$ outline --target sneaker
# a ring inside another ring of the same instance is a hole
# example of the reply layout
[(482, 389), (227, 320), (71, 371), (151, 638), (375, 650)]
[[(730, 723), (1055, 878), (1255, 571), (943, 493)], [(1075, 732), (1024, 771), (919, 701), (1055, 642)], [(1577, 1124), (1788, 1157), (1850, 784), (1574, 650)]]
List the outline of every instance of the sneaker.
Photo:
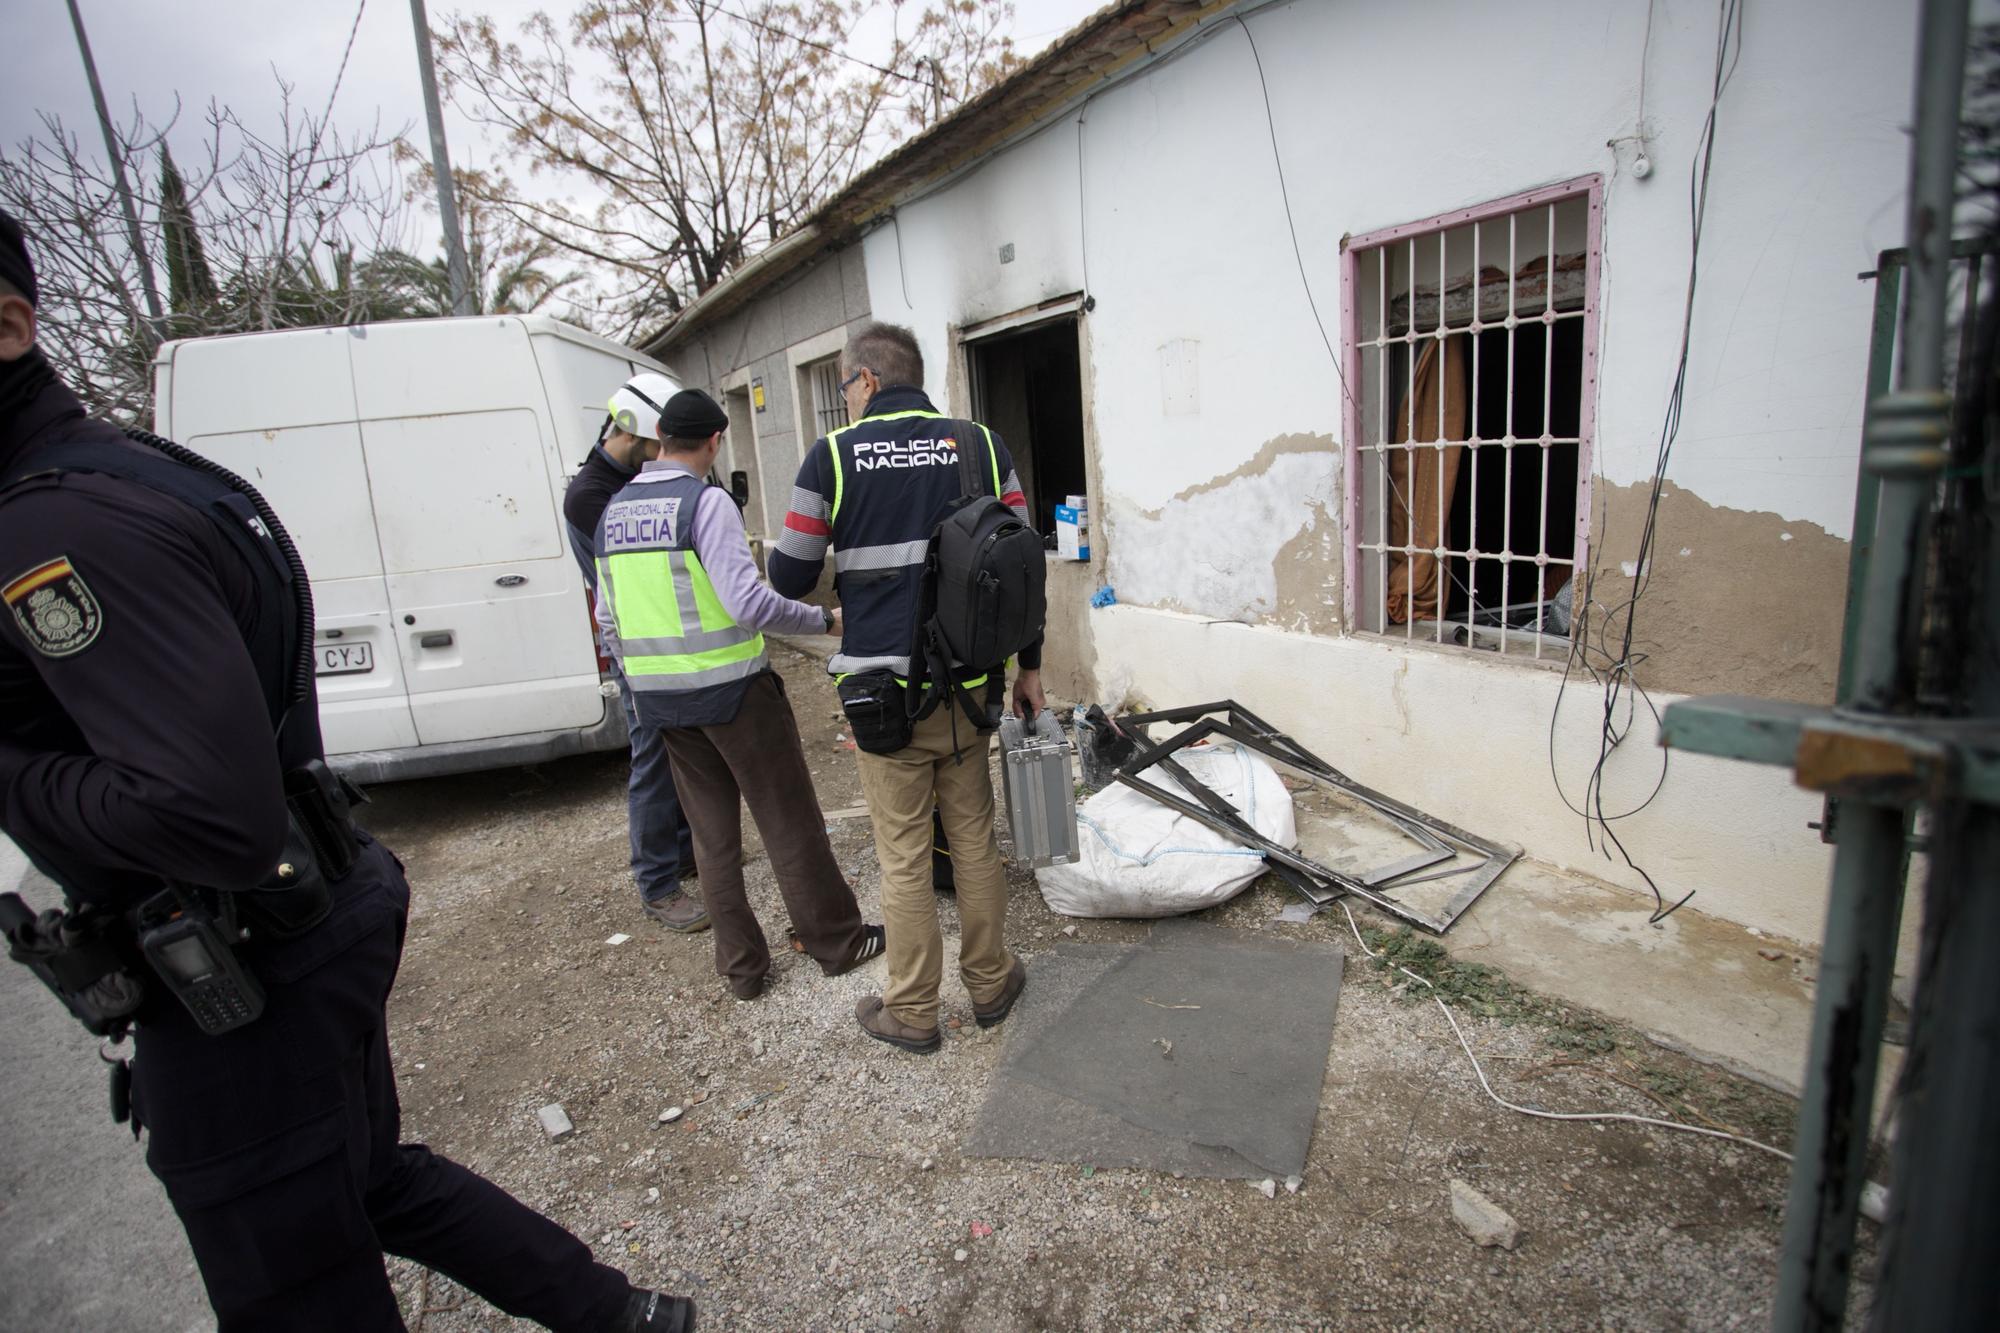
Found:
[(644, 914), (670, 931), (678, 933), (693, 933), (710, 929), (710, 919), (703, 905), (683, 892), (676, 892), (660, 899), (643, 903)]
[(691, 1299), (673, 1296), (663, 1292), (634, 1290), (629, 1297), (626, 1308), (609, 1333), (694, 1333), (697, 1324), (695, 1305)]
[(1017, 959), (1010, 970), (999, 996), (985, 1005), (975, 1003), (973, 1008), (976, 1024), (982, 1028), (989, 1028), (997, 1025), (1006, 1018), (1025, 987), (1027, 974), (1024, 963)]
[(941, 1046), (941, 1033), (935, 1026), (927, 1030), (908, 1026), (888, 1014), (879, 995), (865, 997), (856, 1007), (856, 1019), (868, 1036), (914, 1053), (932, 1053)]
[(824, 974), (830, 977), (843, 975), (882, 955), (886, 946), (885, 928), (880, 925), (866, 925), (862, 942), (853, 956), (844, 963), (836, 966), (821, 965)]

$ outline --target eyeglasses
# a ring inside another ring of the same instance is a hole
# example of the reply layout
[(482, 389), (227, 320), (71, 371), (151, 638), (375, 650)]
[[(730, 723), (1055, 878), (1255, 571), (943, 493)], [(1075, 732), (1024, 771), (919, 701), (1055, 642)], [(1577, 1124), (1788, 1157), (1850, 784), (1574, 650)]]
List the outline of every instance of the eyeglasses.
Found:
[(864, 366), (858, 369), (846, 379), (839, 384), (838, 391), (843, 394), (853, 385), (857, 382), (864, 373), (874, 373)]

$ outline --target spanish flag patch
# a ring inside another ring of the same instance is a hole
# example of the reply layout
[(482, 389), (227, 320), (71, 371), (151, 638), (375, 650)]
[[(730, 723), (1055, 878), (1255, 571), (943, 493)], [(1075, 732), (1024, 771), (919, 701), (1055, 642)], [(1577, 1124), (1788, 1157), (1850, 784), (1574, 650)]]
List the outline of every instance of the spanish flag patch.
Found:
[(0, 600), (6, 603), (27, 642), (45, 657), (64, 658), (82, 651), (94, 642), (104, 624), (101, 608), (81, 576), (66, 556), (58, 556), (12, 578), (0, 590)]

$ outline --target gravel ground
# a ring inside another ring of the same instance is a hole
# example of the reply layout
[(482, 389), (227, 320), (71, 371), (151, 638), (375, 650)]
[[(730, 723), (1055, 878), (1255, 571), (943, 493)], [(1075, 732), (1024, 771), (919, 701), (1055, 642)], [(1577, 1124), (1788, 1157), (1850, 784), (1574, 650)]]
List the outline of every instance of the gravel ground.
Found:
[[(863, 1039), (851, 1019), (856, 998), (881, 988), (883, 964), (832, 981), (787, 951), (766, 999), (738, 1005), (714, 974), (709, 936), (672, 937), (641, 917), (626, 869), (622, 760), (599, 755), (548, 766), (382, 788), (363, 817), (406, 860), (416, 895), (406, 960), (390, 1013), (408, 1136), (470, 1164), (571, 1228), (640, 1282), (696, 1296), (707, 1328), (1727, 1328), (1768, 1324), (1785, 1164), (1751, 1149), (1633, 1126), (1553, 1123), (1512, 1114), (1485, 1100), (1441, 1013), (1393, 974), (1351, 955), (1307, 1172), (1299, 1191), (1070, 1165), (966, 1158), (959, 1153), (1008, 1030), (979, 1031), (947, 957), (944, 1050), (914, 1057)], [(1661, 1113), (1660, 1095), (1769, 1142), (1789, 1142), (1791, 1103), (1579, 1012), (1575, 1023), (1482, 1017), (1476, 1001), (1457, 1011), (1499, 1092), (1542, 1107)], [(778, 648), (825, 811), (862, 803), (833, 692), (814, 660)], [(1008, 941), (1030, 966), (1071, 925), (1086, 942), (1139, 939), (1144, 924), (1062, 920), (1045, 909), (1027, 872), (1013, 867)], [(442, 1279), (399, 1261), (393, 1271), (412, 1325), (439, 1331), (521, 1327)], [(1290, 896), (1267, 879), (1208, 917), (1224, 925), (1354, 943), (1339, 913), (1294, 926), (1272, 920)], [(1447, 1182), (1456, 1176), (1483, 1191), (1521, 1223), (1516, 1250), (1479, 1249), (1453, 1224)], [(878, 878), (866, 818), (831, 817), (835, 849), (874, 919)], [(754, 832), (747, 831), (750, 891), (769, 935), (782, 942), (786, 921)], [(545, 1103), (562, 1103), (576, 1132), (552, 1144), (535, 1119)], [(941, 898), (948, 954), (956, 948), (955, 910)]]

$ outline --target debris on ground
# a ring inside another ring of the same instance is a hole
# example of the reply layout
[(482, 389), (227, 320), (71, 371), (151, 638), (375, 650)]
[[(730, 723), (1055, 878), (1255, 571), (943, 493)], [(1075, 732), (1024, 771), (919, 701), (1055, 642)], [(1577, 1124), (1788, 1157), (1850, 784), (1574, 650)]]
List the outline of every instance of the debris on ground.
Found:
[(1277, 1191), (1276, 1181), (1272, 1178), (1266, 1178), (1255, 1184), (1254, 1188), (1263, 1194), (1266, 1199), (1274, 1199)]
[(552, 1141), (561, 1139), (573, 1132), (574, 1126), (569, 1116), (561, 1105), (552, 1103), (541, 1108), (537, 1114), (539, 1122), (548, 1139)]
[[(1028, 966), (1032, 983), (1008, 1024), (953, 1036), (935, 1056), (903, 1059), (859, 1035), (853, 1007), (887, 981), (880, 962), (835, 979), (779, 943), (788, 918), (754, 822), (744, 820), (744, 888), (773, 943), (773, 986), (756, 1005), (736, 1006), (716, 973), (712, 938), (659, 932), (641, 917), (625, 833), (627, 757), (606, 752), (543, 764), (547, 782), (511, 801), (521, 770), (383, 784), (360, 818), (407, 863), (414, 891), (405, 961), (387, 1013), (398, 1072), (429, 1066), (403, 1084), (404, 1133), (475, 1169), (580, 1236), (617, 1238), (600, 1256), (643, 1285), (696, 1296), (704, 1327), (759, 1329), (1337, 1327), (1363, 1333), (1424, 1326), (1710, 1328), (1768, 1323), (1787, 1182), (1783, 1163), (1704, 1138), (1525, 1119), (1487, 1101), (1427, 989), (1396, 997), (1393, 966), (1351, 957), (1303, 1174), (1313, 1184), (1278, 1209), (1234, 1180), (963, 1155), (983, 1093), (1038, 1005), (1048, 1007), (1054, 950), (1083, 948), (1041, 905), (1030, 873), (1010, 864), (1006, 946)], [(1646, 1042), (1644, 1034), (1522, 987), (1359, 910), (1368, 943), (1438, 984), (1500, 1094), (1554, 1111), (1611, 1108), (1713, 1123), (1785, 1146), (1797, 1107), (1789, 1097)], [(823, 810), (863, 800), (853, 758), (829, 744), (840, 723), (825, 667), (774, 641)], [(398, 1258), (388, 1265), (408, 1323), (425, 1307), (424, 1333), (534, 1333), (442, 1278)], [(1434, 1192), (1455, 1175), (1493, 1189), (1534, 1231), (1505, 1261), (1468, 1241)], [(827, 835), (868, 920), (881, 919), (871, 822), (853, 817)], [(1269, 877), (1196, 921), (1264, 935), (1294, 891)], [(965, 1015), (956, 902), (940, 894), (945, 1010)], [(1348, 927), (1338, 911), (1283, 929), (1284, 944), (1341, 942)], [(1146, 924), (1103, 920), (1083, 934), (1107, 948), (1147, 940)], [(1854, 1308), (1866, 1308), (1878, 1242), (1871, 1226), (1856, 1251)], [(556, 1145), (525, 1110), (558, 1102), (580, 1128)], [(782, 1081), (791, 1089), (740, 1119), (716, 1113)], [(1147, 1065), (1170, 1069), (1200, 1053), (1177, 1038), (1172, 1066), (1142, 1040)], [(967, 1219), (999, 1217), (992, 1238), (966, 1240)], [(1136, 1006), (1154, 1024), (1207, 1015)], [(601, 946), (614, 930), (634, 935), (618, 950)]]
[(1518, 1241), (1519, 1227), (1514, 1218), (1483, 1194), (1461, 1179), (1453, 1178), (1448, 1182), (1453, 1219), (1476, 1244), (1483, 1248), (1498, 1247), (1511, 1251)]
[[(1488, 841), (1358, 783), (1232, 699), (1213, 703), (1124, 715), (1115, 720), (1122, 730), (1150, 739), (1150, 726), (1181, 726), (1169, 738), (1153, 743), (1118, 768), (1116, 776), (1124, 788), (1147, 796), (1245, 854), (1262, 853), (1262, 863), (1315, 905), (1324, 906), (1348, 894), (1442, 935), (1521, 854), (1519, 848)], [(1327, 865), (1299, 852), (1290, 785), (1265, 763), (1277, 795), (1261, 799), (1247, 783), (1246, 794), (1219, 790), (1207, 772), (1194, 771), (1202, 757), (1229, 746), (1310, 776), (1404, 836), (1398, 859), (1379, 865)], [(1396, 896), (1399, 890), (1448, 879), (1456, 886), (1448, 902), (1427, 906)], [(1277, 836), (1264, 826), (1271, 801), (1283, 807), (1282, 831)], [(1049, 894), (1048, 876), (1038, 876), (1053, 908), (1071, 915), (1095, 915), (1071, 910)], [(1146, 917), (1165, 912), (1140, 910), (1119, 914)]]
[(1036, 880), (1047, 906), (1066, 917), (1148, 919), (1187, 914), (1212, 908), (1234, 897), (1266, 872), (1266, 860), (1236, 837), (1212, 827), (1210, 820), (1160, 801), (1158, 793), (1191, 805), (1195, 786), (1249, 814), (1247, 827), (1273, 844), (1289, 846), (1297, 841), (1292, 800), (1271, 763), (1243, 746), (1217, 745), (1181, 753), (1172, 773), (1157, 774), (1153, 793), (1122, 784), (1107, 786), (1078, 807), (1078, 860), (1036, 869)]

